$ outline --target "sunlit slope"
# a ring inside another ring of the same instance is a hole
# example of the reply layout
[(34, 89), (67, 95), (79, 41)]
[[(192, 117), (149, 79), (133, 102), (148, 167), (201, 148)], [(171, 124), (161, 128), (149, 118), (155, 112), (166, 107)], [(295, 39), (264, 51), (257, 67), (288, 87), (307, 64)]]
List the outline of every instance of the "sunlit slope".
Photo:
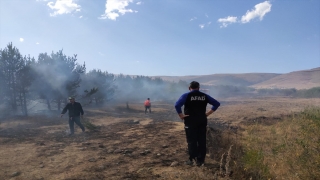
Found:
[(244, 86), (248, 86), (256, 84), (271, 79), (280, 75), (282, 74), (270, 73), (246, 73), (242, 74), (220, 74), (204, 75), (184, 76), (156, 76), (161, 78), (164, 80), (177, 82), (177, 81), (181, 80), (189, 82), (190, 81), (197, 81), (204, 85), (227, 85)]
[(285, 74), (280, 75), (265, 81), (253, 85), (250, 87), (259, 88), (289, 88), (304, 89), (308, 89), (314, 87), (320, 87), (320, 67), (308, 70), (296, 71)]
[(314, 87), (320, 87), (320, 67), (312, 69), (297, 71), (292, 72), (284, 74), (270, 73), (254, 73), (232, 74), (217, 74), (207, 75), (173, 76), (155, 76), (163, 79), (163, 80), (176, 82), (182, 80), (188, 82), (193, 81), (197, 81), (204, 85), (225, 85), (244, 86), (248, 86), (259, 89), (264, 88), (285, 88), (308, 89)]

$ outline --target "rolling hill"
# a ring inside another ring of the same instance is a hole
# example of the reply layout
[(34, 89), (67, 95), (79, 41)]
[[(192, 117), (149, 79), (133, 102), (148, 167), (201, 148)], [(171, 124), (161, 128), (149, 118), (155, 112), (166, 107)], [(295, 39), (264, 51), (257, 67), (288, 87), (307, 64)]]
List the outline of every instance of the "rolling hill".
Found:
[(273, 78), (282, 74), (268, 73), (246, 73), (244, 74), (216, 74), (208, 75), (188, 76), (157, 76), (159, 77), (163, 79), (163, 80), (176, 82), (180, 80), (187, 81), (187, 82), (192, 81), (197, 81), (201, 84), (208, 85), (227, 85), (244, 86), (248, 86), (256, 84)]
[(152, 76), (154, 77), (158, 77), (164, 80), (169, 81), (177, 82), (180, 80), (189, 82), (194, 80), (199, 82), (204, 85), (226, 85), (243, 86), (247, 86), (252, 87), (257, 89), (266, 88), (285, 88), (308, 89), (314, 87), (320, 87), (320, 67), (312, 69), (297, 71), (292, 72), (284, 74), (270, 73), (254, 73), (232, 74), (220, 74), (204, 75), (182, 76)]
[(308, 89), (314, 87), (320, 87), (320, 67), (308, 70), (296, 71), (274, 77), (265, 81), (252, 85), (250, 86), (258, 89), (263, 88), (281, 88), (285, 89), (289, 88), (304, 89)]

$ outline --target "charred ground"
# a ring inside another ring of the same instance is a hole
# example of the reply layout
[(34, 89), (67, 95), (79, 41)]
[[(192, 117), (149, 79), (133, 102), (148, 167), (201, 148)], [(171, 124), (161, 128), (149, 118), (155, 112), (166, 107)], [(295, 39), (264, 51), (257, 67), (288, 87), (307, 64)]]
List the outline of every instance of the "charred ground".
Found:
[[(1, 121), (0, 128), (0, 179), (126, 179), (212, 179), (218, 175), (223, 178), (221, 172), (226, 170), (225, 166), (226, 160), (220, 161), (223, 154), (227, 155), (228, 150), (233, 144), (233, 154), (241, 150), (237, 145), (237, 137), (242, 126), (257, 121), (273, 122), (281, 120), (281, 116), (285, 115), (289, 110), (293, 112), (298, 111), (309, 105), (320, 104), (319, 100), (276, 98), (268, 99), (226, 99), (220, 109), (210, 117), (208, 132), (208, 152), (205, 167), (196, 167), (184, 165), (184, 161), (188, 158), (183, 124), (179, 119), (175, 112), (172, 104), (157, 102), (153, 102), (153, 114), (144, 114), (144, 110), (140, 103), (131, 103), (128, 110), (125, 103), (114, 106), (109, 106), (97, 108), (85, 108), (86, 114), (84, 122), (94, 126), (83, 134), (76, 125), (76, 133), (73, 137), (67, 135), (68, 126), (67, 119), (60, 119), (57, 113), (45, 116), (35, 115), (25, 118), (21, 117), (9, 118)], [(231, 170), (231, 178), (236, 175), (235, 169)], [(231, 156), (232, 160), (237, 161), (236, 156)]]

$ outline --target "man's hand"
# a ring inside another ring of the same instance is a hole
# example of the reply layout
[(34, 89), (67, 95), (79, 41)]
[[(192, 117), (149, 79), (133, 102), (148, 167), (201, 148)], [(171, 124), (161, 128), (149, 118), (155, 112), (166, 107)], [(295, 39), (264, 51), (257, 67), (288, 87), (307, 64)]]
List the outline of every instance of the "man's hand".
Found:
[(62, 118), (64, 114), (62, 114), (61, 113), (60, 118)]
[(215, 111), (211, 110), (207, 112), (206, 111), (206, 115), (207, 117)]
[(181, 113), (180, 112), (179, 116), (181, 120), (184, 120), (184, 118), (189, 116), (190, 115), (185, 115)]

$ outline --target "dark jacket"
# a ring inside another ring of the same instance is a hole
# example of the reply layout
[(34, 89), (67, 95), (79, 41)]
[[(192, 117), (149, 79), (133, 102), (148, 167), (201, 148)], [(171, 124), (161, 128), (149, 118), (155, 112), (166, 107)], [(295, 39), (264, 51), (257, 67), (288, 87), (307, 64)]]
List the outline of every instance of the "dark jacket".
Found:
[(185, 124), (191, 125), (192, 124), (201, 124), (206, 125), (207, 123), (206, 111), (206, 107), (208, 103), (212, 105), (212, 109), (213, 111), (217, 110), (220, 105), (220, 103), (216, 100), (210, 96), (198, 90), (194, 90), (189, 92), (182, 95), (176, 103), (175, 106), (177, 113), (182, 113), (181, 108), (183, 105), (184, 107), (184, 114), (189, 116), (185, 118), (184, 119)]
[(68, 110), (69, 117), (79, 117), (81, 113), (82, 116), (84, 113), (84, 112), (80, 103), (76, 102), (75, 101), (72, 105), (72, 103), (68, 103), (64, 108), (61, 113), (61, 114), (65, 114), (67, 111)]

